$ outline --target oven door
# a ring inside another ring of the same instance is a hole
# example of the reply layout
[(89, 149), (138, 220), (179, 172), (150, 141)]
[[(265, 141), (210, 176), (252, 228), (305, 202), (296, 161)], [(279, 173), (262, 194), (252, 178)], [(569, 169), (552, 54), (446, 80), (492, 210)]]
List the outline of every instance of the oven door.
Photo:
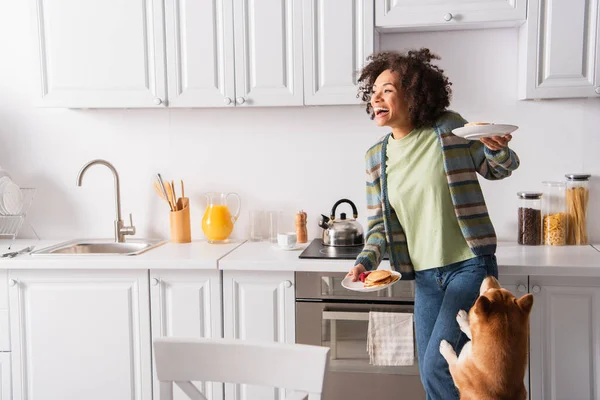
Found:
[(329, 368), (325, 382), (323, 400), (376, 398), (380, 400), (396, 400), (401, 397), (408, 399), (425, 399), (425, 394), (421, 383), (417, 364), (410, 366), (374, 366), (369, 363), (369, 356), (367, 352), (367, 338), (369, 311), (378, 311), (408, 313), (413, 313), (413, 304), (398, 304), (313, 301), (296, 301), (296, 343), (326, 346), (330, 348)]

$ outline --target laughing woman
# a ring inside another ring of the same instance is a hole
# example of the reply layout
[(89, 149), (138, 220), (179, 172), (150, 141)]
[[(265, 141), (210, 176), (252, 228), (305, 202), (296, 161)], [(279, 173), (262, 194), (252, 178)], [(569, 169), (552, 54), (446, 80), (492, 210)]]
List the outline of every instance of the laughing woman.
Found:
[(491, 181), (509, 177), (519, 164), (518, 156), (506, 146), (511, 139), (510, 134), (469, 141), (451, 134), (453, 129), (464, 126), (467, 122), (459, 114), (446, 110), (450, 102), (450, 83), (441, 69), (431, 63), (432, 59), (440, 59), (427, 49), (405, 53), (385, 52), (371, 56), (359, 79), (360, 92), (368, 113), (378, 126), (387, 126), (391, 131), (366, 152), (368, 227), (365, 246), (348, 275), (357, 280), (361, 272), (377, 268), (385, 251), (389, 254), (392, 267), (402, 273), (402, 279), (416, 279), (415, 322), (418, 359), (421, 377), (428, 399), (443, 400), (460, 398), (454, 385), (446, 362), (439, 352), (440, 341), (445, 338), (459, 352), (466, 340), (455, 319), (459, 309), (469, 310), (478, 296), (480, 284), (487, 275), (497, 277), (496, 250), (496, 236), (476, 173)]

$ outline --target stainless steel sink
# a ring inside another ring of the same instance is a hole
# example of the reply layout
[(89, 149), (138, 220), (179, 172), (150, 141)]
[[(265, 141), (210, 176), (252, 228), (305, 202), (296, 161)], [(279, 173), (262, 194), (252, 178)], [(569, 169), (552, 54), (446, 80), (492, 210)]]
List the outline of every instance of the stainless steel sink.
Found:
[(63, 256), (68, 255), (84, 256), (89, 255), (121, 255), (126, 256), (137, 255), (166, 243), (164, 241), (156, 240), (133, 240), (126, 242), (113, 242), (106, 240), (84, 240), (76, 240), (60, 243), (31, 253), (32, 256), (51, 255)]

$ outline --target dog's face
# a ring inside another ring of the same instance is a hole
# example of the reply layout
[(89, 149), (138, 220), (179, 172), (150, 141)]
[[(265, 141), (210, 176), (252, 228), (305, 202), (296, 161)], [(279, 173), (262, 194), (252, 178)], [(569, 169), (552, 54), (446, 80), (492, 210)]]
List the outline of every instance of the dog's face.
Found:
[(477, 330), (478, 326), (482, 324), (489, 326), (508, 323), (514, 327), (526, 327), (533, 303), (533, 295), (527, 294), (518, 299), (506, 289), (501, 288), (497, 280), (493, 277), (487, 277), (482, 283), (480, 289), (480, 296), (475, 303), (469, 313), (469, 320), (471, 324), (471, 329)]

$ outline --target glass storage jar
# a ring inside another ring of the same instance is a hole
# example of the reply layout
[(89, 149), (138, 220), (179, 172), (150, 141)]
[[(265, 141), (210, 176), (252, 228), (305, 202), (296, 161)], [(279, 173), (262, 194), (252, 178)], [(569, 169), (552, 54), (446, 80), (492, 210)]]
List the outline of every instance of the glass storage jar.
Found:
[(525, 245), (540, 245), (542, 242), (542, 223), (541, 214), (542, 192), (518, 192), (517, 195), (519, 199), (518, 218), (518, 244)]
[(566, 183), (558, 181), (546, 181), (541, 183), (544, 185), (542, 204), (542, 232), (543, 244), (548, 245), (565, 245), (567, 236), (567, 221), (565, 195)]
[(568, 219), (567, 244), (572, 245), (588, 245), (587, 219), (587, 212), (589, 196), (589, 182), (591, 175), (587, 174), (566, 174), (566, 210)]

